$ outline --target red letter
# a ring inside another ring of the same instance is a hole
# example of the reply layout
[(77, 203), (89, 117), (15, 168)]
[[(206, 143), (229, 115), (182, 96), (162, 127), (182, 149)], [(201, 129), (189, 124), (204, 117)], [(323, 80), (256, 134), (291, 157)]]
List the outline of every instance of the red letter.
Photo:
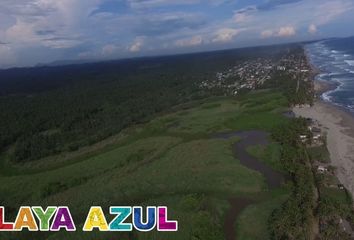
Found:
[(0, 231), (13, 231), (13, 223), (7, 223), (4, 221), (5, 217), (4, 214), (5, 216), (5, 211), (4, 207), (0, 207)]

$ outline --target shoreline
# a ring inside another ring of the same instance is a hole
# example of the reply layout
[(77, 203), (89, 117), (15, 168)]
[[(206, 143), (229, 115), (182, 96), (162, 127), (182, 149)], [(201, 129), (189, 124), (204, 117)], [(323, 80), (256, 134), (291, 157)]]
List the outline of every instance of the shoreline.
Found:
[(351, 194), (351, 195), (354, 200), (354, 116), (340, 107), (325, 101), (320, 98), (324, 92), (334, 90), (337, 86), (334, 84), (329, 83), (325, 81), (320, 81), (314, 78), (313, 77), (314, 84), (314, 88), (316, 96), (313, 106), (304, 108), (296, 107), (293, 108), (293, 112), (298, 116), (310, 118), (319, 122), (322, 126), (322, 130), (326, 135), (327, 143), (327, 147), (330, 154), (331, 163), (336, 169), (335, 174), (339, 180)]
[[(336, 89), (339, 86), (335, 83), (331, 82), (328, 81), (315, 79), (314, 81), (314, 85), (315, 95), (316, 100), (318, 100), (326, 103), (322, 98), (322, 96), (323, 94)], [(333, 104), (331, 104), (335, 106), (337, 105)]]

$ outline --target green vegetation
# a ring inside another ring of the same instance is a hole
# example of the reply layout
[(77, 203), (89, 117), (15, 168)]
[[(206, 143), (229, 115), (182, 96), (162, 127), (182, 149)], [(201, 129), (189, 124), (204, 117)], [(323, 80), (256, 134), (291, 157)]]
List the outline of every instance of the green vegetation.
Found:
[(289, 196), (289, 189), (283, 189), (281, 190), (273, 191), (268, 199), (252, 205), (245, 209), (238, 219), (237, 223), (237, 239), (248, 240), (260, 240), (271, 239), (271, 234), (269, 230), (269, 218), (274, 210), (278, 209), (286, 200)]
[(312, 147), (308, 149), (309, 155), (312, 161), (318, 161), (324, 163), (328, 163), (330, 162), (330, 158), (329, 153), (327, 149), (326, 145), (322, 145), (320, 146)]
[(319, 204), (317, 210), (317, 214), (320, 220), (321, 234), (322, 239), (351, 239), (349, 235), (343, 230), (343, 220), (349, 223), (353, 221), (354, 217), (353, 204), (351, 196), (345, 189), (341, 189), (338, 179), (330, 173), (319, 174), (319, 172), (316, 176), (316, 181), (319, 188), (319, 196), (320, 194)]
[(343, 220), (348, 220), (349, 223), (353, 221), (354, 212), (353, 212), (351, 196), (344, 190), (336, 188), (322, 186), (320, 192), (321, 197), (317, 212), (319, 217), (321, 220), (321, 237), (326, 240), (333, 239), (340, 239), (347, 240), (352, 239), (347, 233), (343, 231), (343, 226), (341, 226)]
[(328, 164), (330, 161), (330, 156), (326, 144), (322, 144), (324, 145), (309, 148), (308, 150), (311, 161), (314, 163), (315, 181), (318, 189), (319, 201), (316, 211), (316, 214), (319, 219), (320, 225), (320, 237), (325, 240), (338, 239), (349, 240), (351, 238), (347, 232), (342, 229), (344, 228), (348, 228), (348, 226), (343, 225), (352, 223), (354, 218), (353, 203), (351, 196), (340, 182), (335, 175), (335, 168), (332, 166), (327, 166), (327, 171), (322, 173), (317, 170), (316, 164), (321, 163)]
[(272, 235), (272, 239), (308, 239), (308, 237), (311, 233), (312, 229), (313, 210), (315, 206), (314, 181), (308, 156), (305, 147), (301, 142), (299, 138), (299, 135), (307, 131), (306, 121), (303, 119), (292, 119), (290, 122), (274, 130), (273, 134), (273, 138), (277, 140), (281, 145), (281, 159), (284, 167), (292, 176), (294, 184), (292, 188), (292, 193), (288, 200), (283, 204), (281, 208), (274, 211), (270, 222), (270, 224)]
[(266, 146), (256, 145), (248, 148), (248, 152), (252, 155), (256, 157), (260, 160), (271, 166), (273, 168), (279, 171), (284, 172), (285, 172), (284, 168), (282, 164), (279, 160), (281, 156), (281, 146), (277, 143), (272, 143)]
[[(281, 101), (273, 102), (271, 110), (269, 104), (262, 109), (254, 96), (281, 99), (281, 94), (270, 91), (263, 91), (233, 99), (224, 97), (201, 100), (178, 106), (173, 113), (163, 115), (145, 124), (131, 128), (115, 141), (91, 153), (85, 159), (67, 159), (56, 162), (46, 158), (23, 165), (8, 163), (7, 167), (17, 169), (14, 174), (0, 177), (0, 195), (5, 196), (2, 203), (14, 210), (21, 204), (50, 205), (68, 205), (81, 222), (92, 204), (107, 206), (114, 203), (125, 204), (167, 204), (182, 226), (178, 234), (162, 234), (152, 233), (135, 236), (141, 239), (219, 239), (224, 237), (223, 227), (224, 215), (229, 206), (228, 197), (247, 196), (256, 200), (272, 201), (273, 195), (264, 193), (267, 189), (262, 175), (241, 165), (234, 157), (230, 147), (239, 138), (234, 138), (227, 140), (210, 138), (213, 133), (234, 130), (249, 129), (247, 122), (255, 122), (255, 116), (265, 115), (269, 112), (277, 117), (271, 122), (258, 123), (257, 128), (265, 130), (287, 121), (280, 113), (284, 106)], [(95, 235), (84, 238), (78, 233), (71, 235), (60, 233), (50, 235), (50, 239), (59, 239), (63, 237), (70, 239), (93, 239)], [(277, 204), (271, 203), (265, 206), (260, 222), (270, 216), (271, 211)], [(248, 221), (255, 217), (253, 212), (250, 216), (245, 216), (242, 221)], [(285, 198), (281, 196), (275, 200), (278, 204)], [(112, 236), (108, 233), (97, 236)], [(263, 227), (260, 231), (267, 231), (267, 227)], [(243, 115), (248, 116), (248, 121), (246, 117), (238, 118)], [(233, 122), (234, 129), (229, 123)], [(36, 238), (41, 240), (41, 235)]]
[[(276, 52), (273, 48), (239, 51), (228, 53), (213, 53), (162, 59), (155, 59), (103, 64), (97, 71), (89, 69), (91, 65), (83, 67), (68, 67), (63, 74), (53, 77), (53, 85), (40, 90), (12, 92), (11, 84), (4, 88), (9, 94), (2, 96), (0, 107), (5, 110), (0, 113), (0, 148), (2, 152), (0, 160), (0, 200), (9, 210), (7, 217), (14, 220), (16, 209), (21, 205), (69, 205), (79, 229), (90, 206), (99, 205), (106, 209), (111, 205), (168, 205), (170, 213), (179, 221), (180, 229), (178, 233), (100, 233), (86, 234), (81, 232), (71, 233), (0, 233), (0, 239), (86, 239), (165, 239), (217, 240), (225, 238), (224, 226), (226, 213), (230, 210), (230, 198), (248, 198), (253, 203), (243, 210), (234, 225), (239, 240), (307, 239), (311, 230), (314, 206), (314, 182), (307, 151), (297, 136), (307, 130), (305, 119), (288, 119), (283, 114), (289, 105), (311, 101), (311, 93), (302, 89), (296, 92), (296, 85), (289, 75), (277, 74), (260, 90), (242, 93), (234, 97), (226, 97), (216, 90), (204, 91), (197, 87), (199, 82), (215, 74), (216, 69), (231, 67), (234, 62), (267, 54), (276, 57), (282, 56), (288, 48), (280, 47)], [(249, 152), (275, 169), (288, 173), (291, 177), (292, 183), (277, 189), (269, 189), (262, 174), (245, 167), (234, 156), (232, 145), (241, 139), (235, 137), (227, 140), (213, 137), (216, 133), (244, 130), (262, 130), (271, 133), (270, 146), (250, 146)], [(291, 51), (301, 58), (304, 52), (295, 46)], [(43, 71), (53, 72), (47, 69), (41, 69), (39, 83), (47, 76)], [(10, 71), (8, 79), (17, 79), (22, 76), (12, 76)], [(117, 66), (122, 74), (117, 74)]]
[(22, 163), (39, 159), (48, 156), (69, 151), (75, 151), (83, 147), (92, 145), (120, 132), (127, 127), (154, 119), (158, 113), (169, 110), (173, 106), (194, 100), (224, 94), (215, 88), (208, 91), (199, 88), (199, 83), (206, 79), (215, 78), (215, 73), (231, 67), (237, 62), (260, 57), (269, 57), (278, 58), (286, 52), (288, 46), (277, 47), (259, 48), (165, 57), (147, 58), (57, 67), (47, 67), (23, 69), (13, 69), (0, 71), (0, 151), (10, 150), (9, 157), (11, 161)]

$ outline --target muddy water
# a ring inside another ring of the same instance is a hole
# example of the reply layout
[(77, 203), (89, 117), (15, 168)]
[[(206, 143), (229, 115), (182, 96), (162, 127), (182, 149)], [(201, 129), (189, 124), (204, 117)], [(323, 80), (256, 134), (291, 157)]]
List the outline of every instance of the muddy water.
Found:
[[(235, 158), (239, 160), (241, 164), (249, 168), (259, 172), (264, 176), (267, 184), (270, 189), (280, 187), (285, 180), (284, 176), (248, 153), (247, 150), (248, 147), (257, 145), (261, 145), (266, 146), (269, 142), (269, 134), (265, 132), (261, 131), (241, 131), (243, 132), (220, 133), (215, 135), (216, 138), (229, 139), (233, 137), (239, 137), (242, 139), (233, 145), (233, 151)], [(253, 201), (249, 199), (245, 198), (233, 198), (229, 200), (231, 207), (225, 217), (225, 222), (224, 229), (226, 240), (236, 240), (235, 225), (237, 219), (240, 214), (245, 208), (253, 203)]]
[(240, 214), (245, 208), (253, 203), (250, 199), (237, 197), (239, 198), (235, 198), (229, 199), (229, 203), (231, 207), (227, 213), (224, 220), (225, 221), (224, 226), (224, 231), (225, 239), (228, 240), (235, 240), (236, 238), (235, 224), (237, 219)]

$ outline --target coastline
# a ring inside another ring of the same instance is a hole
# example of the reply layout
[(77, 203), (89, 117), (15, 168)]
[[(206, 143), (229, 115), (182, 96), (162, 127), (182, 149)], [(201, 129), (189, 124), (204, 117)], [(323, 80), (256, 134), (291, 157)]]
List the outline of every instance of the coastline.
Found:
[(335, 173), (339, 180), (351, 194), (354, 200), (354, 116), (340, 107), (330, 103), (323, 101), (320, 97), (323, 93), (332, 90), (336, 88), (335, 84), (331, 84), (324, 81), (314, 80), (314, 86), (316, 97), (314, 104), (310, 107), (306, 107), (302, 108), (294, 106), (293, 111), (297, 116), (301, 116), (307, 118), (311, 118), (319, 122), (322, 126), (322, 130), (327, 136), (327, 147), (330, 154), (331, 163), (336, 169)]

